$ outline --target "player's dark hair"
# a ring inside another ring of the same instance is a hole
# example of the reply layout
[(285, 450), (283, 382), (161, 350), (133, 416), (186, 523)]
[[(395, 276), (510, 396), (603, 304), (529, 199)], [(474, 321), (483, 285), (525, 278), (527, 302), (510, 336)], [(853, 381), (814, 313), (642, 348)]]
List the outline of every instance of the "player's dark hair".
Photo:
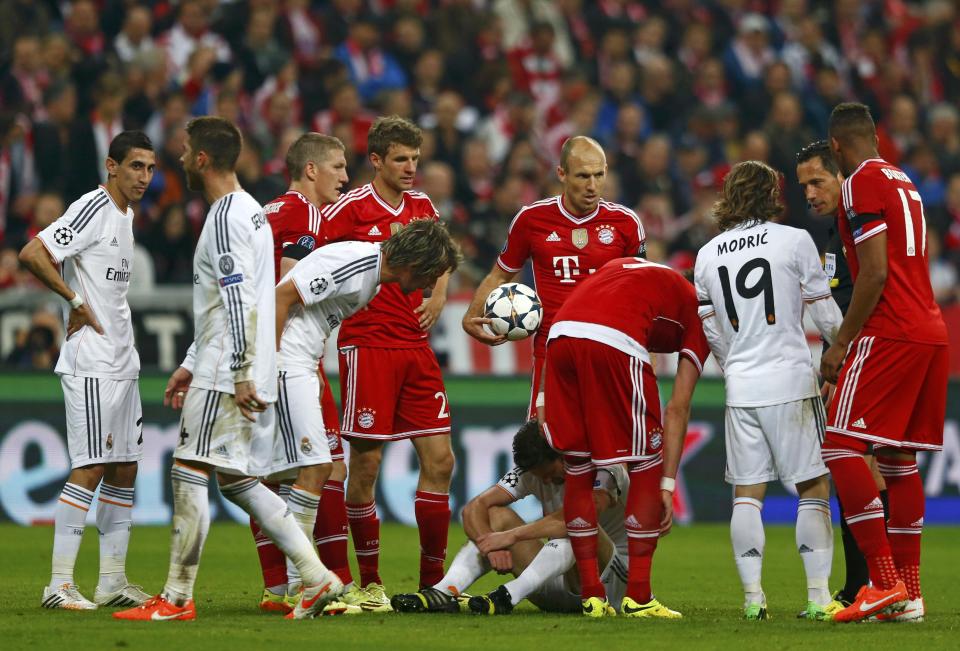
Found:
[(410, 121), (397, 115), (392, 115), (378, 118), (371, 126), (368, 133), (368, 153), (376, 154), (382, 158), (386, 156), (390, 145), (399, 145), (418, 149), (422, 143), (422, 132), (420, 128)]
[(108, 152), (108, 157), (117, 163), (121, 165), (129, 153), (131, 149), (141, 149), (149, 151), (155, 151), (151, 139), (143, 132), (138, 130), (122, 131), (111, 141)]
[(307, 164), (311, 162), (318, 163), (327, 159), (333, 150), (338, 149), (345, 152), (345, 146), (338, 138), (315, 132), (310, 132), (302, 135), (289, 147), (285, 160), (286, 168), (292, 180), (297, 181), (301, 180)]
[(830, 138), (834, 138), (842, 143), (846, 143), (851, 139), (873, 139), (877, 133), (874, 121), (868, 107), (861, 103), (849, 102), (837, 105), (832, 111), (829, 119), (828, 130)]
[(234, 171), (242, 146), (242, 136), (236, 126), (224, 118), (212, 116), (205, 116), (195, 118), (189, 121), (186, 128), (193, 154), (203, 151), (210, 158), (212, 168), (219, 171)]
[(602, 147), (595, 139), (585, 136), (574, 136), (567, 139), (563, 144), (560, 151), (559, 166), (565, 172), (569, 171), (568, 165), (570, 156), (575, 146), (579, 144), (591, 144), (595, 146), (603, 153)]
[(560, 454), (552, 448), (540, 432), (538, 420), (534, 418), (529, 420), (520, 427), (513, 439), (513, 456), (514, 464), (524, 472), (543, 464), (548, 463), (560, 458)]
[(394, 233), (382, 246), (382, 251), (387, 263), (393, 268), (409, 268), (415, 276), (438, 278), (448, 271), (452, 272), (456, 270), (463, 258), (459, 245), (453, 241), (445, 225), (430, 218), (416, 220)]
[(779, 216), (783, 211), (783, 205), (780, 200), (780, 175), (776, 170), (762, 162), (750, 160), (736, 164), (725, 177), (720, 199), (715, 203), (713, 208), (718, 227), (722, 232), (740, 225), (754, 225), (766, 222)]
[(808, 162), (814, 159), (819, 159), (824, 169), (831, 174), (835, 175), (839, 173), (839, 168), (834, 157), (828, 141), (826, 140), (820, 140), (809, 144), (804, 147), (797, 153), (796, 160), (798, 165)]

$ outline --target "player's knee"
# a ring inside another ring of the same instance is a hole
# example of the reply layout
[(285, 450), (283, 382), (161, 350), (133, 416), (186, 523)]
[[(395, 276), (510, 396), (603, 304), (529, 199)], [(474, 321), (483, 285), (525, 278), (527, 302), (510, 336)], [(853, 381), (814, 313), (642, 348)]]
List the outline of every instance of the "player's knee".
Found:
[(331, 464), (331, 468), (330, 475), (328, 479), (330, 481), (337, 481), (341, 482), (345, 480), (347, 476), (347, 468), (345, 462), (342, 460), (334, 460)]
[(95, 490), (104, 476), (105, 468), (105, 464), (93, 464), (86, 466), (73, 469), (70, 474), (68, 481), (69, 483), (81, 486), (91, 491)]
[(829, 475), (823, 475), (816, 478), (797, 483), (796, 486), (800, 498), (807, 499), (828, 499), (830, 491)]
[(421, 460), (421, 473), (424, 478), (436, 483), (444, 483), (448, 482), (452, 476), (455, 464), (455, 459), (452, 450), (447, 449), (441, 452), (434, 453)]
[(132, 487), (136, 479), (138, 468), (138, 464), (135, 462), (108, 464), (104, 467), (103, 476), (103, 480), (113, 485), (124, 487)]
[(381, 455), (379, 449), (365, 451), (361, 453), (355, 452), (351, 455), (349, 473), (351, 482), (356, 482), (366, 485), (374, 483), (378, 474), (381, 461)]

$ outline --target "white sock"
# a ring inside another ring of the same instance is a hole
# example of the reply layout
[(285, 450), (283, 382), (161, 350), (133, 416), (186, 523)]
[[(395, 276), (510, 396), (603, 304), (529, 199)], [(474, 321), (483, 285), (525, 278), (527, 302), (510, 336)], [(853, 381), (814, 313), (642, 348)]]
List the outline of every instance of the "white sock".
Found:
[(167, 600), (180, 607), (193, 598), (193, 591), (203, 547), (210, 525), (210, 517), (208, 491), (209, 475), (202, 470), (175, 463), (171, 471), (174, 511), (172, 525), (170, 560), (168, 576), (162, 593)]
[(134, 488), (117, 487), (102, 481), (96, 512), (96, 522), (100, 537), (100, 571), (98, 587), (101, 592), (113, 592), (120, 589), (128, 583), (125, 573), (125, 563), (132, 525), (132, 510), (134, 498)]
[(312, 543), (312, 536), (306, 536), (295, 521), (291, 512), (281, 498), (265, 487), (256, 478), (246, 478), (220, 487), (222, 495), (239, 506), (256, 520), (261, 528), (289, 559), (291, 559), (298, 570), (304, 584), (308, 586), (316, 585), (327, 579), (328, 570), (319, 559), (316, 549)]
[(490, 568), (484, 556), (473, 542), (468, 540), (454, 558), (444, 577), (433, 587), (450, 595), (462, 593), (479, 578), (488, 572)]
[(765, 535), (761, 516), (762, 502), (754, 499), (741, 497), (734, 499), (731, 521), (731, 538), (737, 569), (741, 579), (745, 595), (745, 605), (756, 603), (765, 604), (765, 598), (761, 585), (762, 562), (765, 543)]
[[(286, 504), (298, 525), (309, 540), (313, 540), (313, 533), (316, 521), (320, 497), (294, 484), (287, 493)], [(300, 574), (290, 557), (286, 558), (288, 586), (295, 584), (300, 582)]]
[(55, 590), (65, 583), (73, 584), (74, 580), (73, 573), (85, 526), (86, 517), (93, 500), (94, 493), (76, 484), (65, 483), (55, 510), (55, 531), (52, 558), (52, 571), (50, 588)]
[(551, 578), (564, 574), (574, 566), (575, 559), (570, 541), (566, 539), (555, 539), (547, 542), (520, 575), (505, 585), (512, 598), (512, 604), (515, 606)]
[(808, 600), (823, 606), (828, 604), (832, 599), (828, 585), (833, 559), (833, 536), (829, 500), (809, 498), (799, 500), (796, 527), (796, 544), (804, 565), (808, 589)]

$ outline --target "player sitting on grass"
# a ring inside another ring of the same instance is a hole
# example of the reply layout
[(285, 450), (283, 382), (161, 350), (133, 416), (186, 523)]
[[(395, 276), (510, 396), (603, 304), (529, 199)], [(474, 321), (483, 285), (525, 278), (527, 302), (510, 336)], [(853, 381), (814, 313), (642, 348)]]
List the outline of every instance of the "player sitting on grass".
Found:
[[(536, 419), (530, 419), (514, 436), (513, 455), (516, 466), (494, 485), (470, 501), (463, 510), (464, 528), (470, 539), (459, 551), (445, 576), (436, 584), (413, 593), (395, 595), (390, 603), (397, 612), (459, 612), (462, 601), (467, 601), (470, 610), (479, 614), (507, 614), (526, 597), (544, 612), (579, 612), (579, 582), (563, 516), (563, 462), (541, 435)], [(594, 494), (598, 512), (611, 517), (600, 519), (620, 524), (618, 528), (608, 530), (616, 544), (607, 535), (601, 536), (599, 556), (605, 567), (603, 581), (611, 600), (619, 603), (625, 584), (626, 569), (624, 561), (627, 543), (622, 524), (623, 502), (627, 493), (627, 475), (621, 466), (615, 466), (598, 473)], [(492, 569), (502, 574), (512, 573), (516, 577), (485, 596), (466, 597), (464, 590)], [(529, 495), (535, 495), (542, 505), (544, 518), (526, 524), (508, 505)]]

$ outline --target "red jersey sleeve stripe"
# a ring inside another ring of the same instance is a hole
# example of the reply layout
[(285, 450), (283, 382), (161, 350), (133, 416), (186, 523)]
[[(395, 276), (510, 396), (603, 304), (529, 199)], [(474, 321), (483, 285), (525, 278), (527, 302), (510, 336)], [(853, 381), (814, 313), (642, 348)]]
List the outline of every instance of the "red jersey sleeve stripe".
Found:
[(373, 191), (369, 183), (344, 195), (336, 202), (325, 207), (321, 211), (321, 215), (324, 219), (329, 220), (333, 219), (346, 205), (371, 193)]
[(887, 226), (885, 222), (880, 222), (864, 232), (859, 236), (854, 239), (854, 244), (858, 244), (878, 234), (883, 231), (887, 230)]
[(504, 270), (513, 273), (517, 273), (521, 271), (523, 267), (517, 268), (513, 268), (509, 266), (503, 262), (501, 257), (499, 255), (496, 261), (497, 265)]

